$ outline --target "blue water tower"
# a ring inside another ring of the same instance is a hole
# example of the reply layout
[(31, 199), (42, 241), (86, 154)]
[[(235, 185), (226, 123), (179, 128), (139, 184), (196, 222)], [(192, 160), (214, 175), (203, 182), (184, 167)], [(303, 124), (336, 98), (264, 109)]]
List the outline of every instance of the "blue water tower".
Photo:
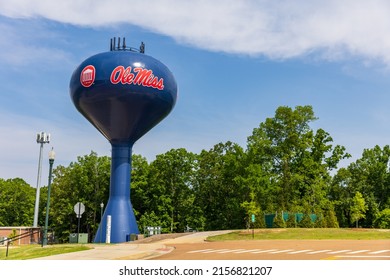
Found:
[(111, 39), (110, 51), (97, 54), (90, 57), (81, 63), (73, 73), (70, 82), (70, 95), (76, 108), (110, 143), (112, 148), (111, 167), (110, 190), (109, 199), (96, 235), (94, 242), (102, 242), (101, 236), (106, 237), (107, 217), (111, 216), (110, 242), (115, 243), (126, 242), (131, 234), (138, 234), (139, 232), (130, 198), (130, 184), (132, 147), (136, 141), (156, 125), (171, 112), (176, 102), (177, 94), (177, 84), (171, 71), (162, 63), (158, 60), (145, 54), (145, 45), (142, 43), (139, 49), (126, 47), (125, 39)]

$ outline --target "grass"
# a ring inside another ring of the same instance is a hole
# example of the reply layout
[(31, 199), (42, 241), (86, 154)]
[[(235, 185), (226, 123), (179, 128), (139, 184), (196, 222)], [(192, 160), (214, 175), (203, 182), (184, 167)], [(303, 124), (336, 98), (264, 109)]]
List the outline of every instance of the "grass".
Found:
[[(290, 228), (286, 229), (254, 229), (254, 240), (291, 239), (303, 240), (301, 239), (322, 240), (328, 239), (339, 240), (348, 239), (351, 240), (367, 240), (386, 239), (390, 239), (390, 230), (368, 229), (353, 229), (319, 228), (315, 228), (311, 229), (305, 228)], [(252, 230), (239, 230), (224, 235), (212, 236), (206, 239), (209, 241), (218, 241), (241, 240), (252, 240)]]
[(67, 253), (86, 250), (91, 249), (91, 247), (85, 245), (75, 244), (62, 244), (60, 245), (51, 245), (43, 247), (40, 245), (30, 245), (14, 246), (10, 246), (8, 252), (8, 257), (6, 257), (6, 247), (0, 247), (0, 260), (25, 260), (54, 255)]

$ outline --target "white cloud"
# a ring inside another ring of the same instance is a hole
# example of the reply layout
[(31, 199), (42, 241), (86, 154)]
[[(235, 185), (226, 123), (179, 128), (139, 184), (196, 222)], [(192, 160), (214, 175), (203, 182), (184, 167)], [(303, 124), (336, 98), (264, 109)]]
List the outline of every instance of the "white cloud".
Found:
[(26, 18), (41, 17), (61, 22), (92, 27), (115, 25), (123, 23), (137, 25), (146, 29), (169, 36), (180, 42), (209, 50), (251, 55), (263, 55), (274, 58), (280, 59), (316, 53), (327, 59), (338, 59), (347, 54), (377, 60), (387, 64), (390, 62), (390, 3), (386, 0), (346, 0), (342, 1), (332, 0), (325, 1), (315, 0), (311, 1), (301, 0), (226, 1), (218, 0), (214, 1), (198, 0), (191, 1), (163, 0), (135, 1), (119, 0), (104, 1), (100, 0), (37, 1), (25, 0), (8, 1), (2, 0), (0, 4), (0, 14), (10, 17), (22, 17)]
[[(71, 56), (64, 48), (56, 48), (53, 44), (56, 40), (60, 40), (59, 35), (51, 31), (46, 27), (30, 21), (28, 24), (21, 23), (14, 25), (8, 23), (0, 22), (0, 34), (2, 34), (2, 38), (0, 41), (0, 60), (4, 66), (4, 64), (12, 65), (15, 70), (22, 66), (39, 62), (40, 67), (53, 65), (60, 62), (62, 64), (66, 63), (70, 64)], [(44, 42), (51, 41), (51, 45), (50, 47)]]

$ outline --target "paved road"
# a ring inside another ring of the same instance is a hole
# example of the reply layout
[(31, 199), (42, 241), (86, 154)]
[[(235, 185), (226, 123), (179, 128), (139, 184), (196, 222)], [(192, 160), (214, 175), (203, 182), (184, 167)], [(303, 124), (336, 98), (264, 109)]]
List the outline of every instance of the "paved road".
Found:
[(215, 242), (187, 243), (174, 243), (169, 245), (176, 247), (171, 253), (159, 256), (153, 259), (178, 260), (275, 260), (307, 260), (338, 259), (351, 260), (355, 259), (364, 260), (390, 260), (390, 240), (288, 240), (258, 240), (254, 241), (235, 241)]
[(118, 244), (88, 244), (94, 249), (70, 253), (49, 256), (47, 257), (36, 258), (35, 260), (137, 260), (135, 259), (141, 260), (153, 258), (172, 252), (175, 248), (170, 244), (174, 243), (176, 244), (180, 243), (193, 244), (202, 243), (208, 236), (217, 235), (229, 232), (230, 231), (214, 231), (212, 232), (207, 232), (165, 235), (165, 234), (153, 236), (153, 237), (138, 241)]
[(40, 258), (42, 260), (46, 259), (65, 260), (129, 260), (133, 259), (196, 260), (319, 260), (323, 259), (374, 260), (390, 260), (390, 240), (258, 240), (214, 242), (208, 242), (204, 240), (209, 236), (218, 235), (229, 231), (216, 231), (214, 232), (201, 232), (184, 235), (163, 235), (141, 241), (118, 244), (105, 245), (93, 244), (94, 249), (90, 250), (59, 255)]

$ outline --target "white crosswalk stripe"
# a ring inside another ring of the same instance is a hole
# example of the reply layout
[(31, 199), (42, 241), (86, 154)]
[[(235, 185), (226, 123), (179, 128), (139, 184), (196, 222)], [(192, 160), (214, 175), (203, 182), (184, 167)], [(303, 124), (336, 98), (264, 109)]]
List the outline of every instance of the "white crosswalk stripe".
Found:
[(306, 254), (311, 254), (309, 255), (322, 253), (328, 252), (333, 250), (320, 250), (318, 251), (309, 252)]
[(337, 251), (333, 251), (326, 253), (329, 254), (337, 254), (342, 253), (349, 252), (352, 250), (341, 250)]
[(369, 254), (379, 254), (387, 252), (390, 252), (390, 250), (379, 250), (381, 251), (376, 251), (368, 253)]
[(354, 251), (346, 253), (347, 254), (355, 254), (364, 253), (369, 251), (371, 250), (357, 250), (359, 251)]
[(299, 251), (288, 252), (287, 254), (297, 254), (309, 252), (314, 250), (301, 250)]
[(357, 255), (359, 256), (353, 255), (344, 255), (340, 256), (336, 256), (340, 258), (346, 257), (349, 258), (379, 258), (377, 259), (384, 258), (390, 258), (390, 255), (374, 255), (376, 256), (372, 255)]
[(251, 249), (253, 250), (248, 250), (237, 252), (233, 252), (236, 254), (250, 253), (254, 252), (261, 251), (261, 249)]
[(218, 253), (222, 253), (220, 254), (225, 253), (229, 253), (233, 251), (233, 252), (236, 250), (228, 249), (223, 249), (219, 250), (214, 250), (214, 252)]
[(294, 250), (290, 249), (286, 249), (288, 250), (283, 250), (272, 252), (269, 253), (271, 254), (276, 254), (290, 252)]
[(202, 253), (206, 254), (213, 253), (217, 253), (221, 252), (224, 253), (224, 252), (229, 250), (226, 249), (221, 249), (217, 250), (213, 250), (205, 252)]
[(276, 249), (271, 249), (269, 250), (263, 250), (255, 252), (252, 252), (252, 254), (269, 253), (267, 252), (279, 251)]
[(230, 253), (242, 251), (245, 251), (245, 249), (233, 249), (235, 250), (231, 250), (220, 252), (216, 252), (221, 254), (222, 253)]
[(322, 249), (322, 250), (305, 249), (301, 250), (287, 249), (243, 249), (223, 249), (205, 249), (186, 252), (192, 254), (196, 253), (203, 254), (214, 254), (212, 253), (221, 254), (227, 254), (231, 253), (236, 254), (290, 254), (288, 255), (305, 254), (309, 255), (322, 254), (320, 253), (331, 255), (340, 254), (344, 254), (347, 256), (354, 256), (360, 254), (368, 255), (372, 255), (372, 257), (381, 257), (381, 254), (388, 252), (390, 252), (390, 250), (384, 250), (372, 251), (367, 249), (361, 250), (357, 250), (353, 251), (349, 249), (339, 250)]
[(190, 251), (186, 253), (202, 253), (210, 251), (215, 251), (212, 249), (204, 249), (202, 250)]

